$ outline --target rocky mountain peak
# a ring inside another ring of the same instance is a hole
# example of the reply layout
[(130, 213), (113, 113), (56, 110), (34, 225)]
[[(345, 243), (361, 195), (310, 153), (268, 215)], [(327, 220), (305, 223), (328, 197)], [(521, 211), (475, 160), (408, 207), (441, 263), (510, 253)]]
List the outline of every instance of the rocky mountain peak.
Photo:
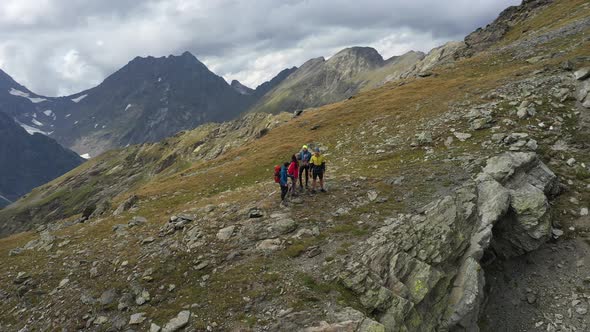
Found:
[(365, 65), (369, 67), (377, 67), (382, 65), (384, 61), (382, 56), (374, 48), (368, 47), (351, 47), (342, 50), (329, 59), (328, 61), (333, 63), (338, 62), (346, 64), (350, 64), (354, 62)]
[(230, 85), (236, 91), (242, 95), (250, 95), (255, 92), (254, 91), (254, 90), (244, 85), (240, 82), (237, 80), (232, 80)]

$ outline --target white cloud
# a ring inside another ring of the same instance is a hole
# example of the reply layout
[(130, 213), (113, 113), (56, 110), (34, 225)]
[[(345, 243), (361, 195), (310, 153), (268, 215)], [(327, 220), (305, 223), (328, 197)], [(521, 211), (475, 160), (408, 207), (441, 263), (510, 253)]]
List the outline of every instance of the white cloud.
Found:
[(425, 51), (446, 41), (462, 37), (479, 26), (487, 24), (509, 5), (517, 4), (521, 0), (455, 0), (449, 1), (427, 0), (368, 0), (361, 3), (351, 0), (328, 0), (318, 1), (296, 0), (281, 1), (267, 0), (254, 1), (242, 0), (152, 0), (146, 1), (123, 0), (1, 0), (0, 5), (0, 67), (36, 93), (51, 95), (77, 92), (92, 86), (137, 56), (179, 54), (186, 50), (190, 51), (217, 73), (229, 80), (235, 78), (252, 87), (270, 78), (284, 68), (302, 64), (307, 59), (320, 56), (328, 57), (342, 48), (357, 45), (375, 46), (386, 58), (412, 49)]
[(2, 0), (2, 4), (0, 6), (0, 24), (5, 25), (13, 24), (14, 25), (31, 25), (43, 20), (45, 20), (51, 17), (55, 14), (54, 10), (55, 6), (53, 5), (51, 0), (38, 0), (34, 1), (26, 0)]

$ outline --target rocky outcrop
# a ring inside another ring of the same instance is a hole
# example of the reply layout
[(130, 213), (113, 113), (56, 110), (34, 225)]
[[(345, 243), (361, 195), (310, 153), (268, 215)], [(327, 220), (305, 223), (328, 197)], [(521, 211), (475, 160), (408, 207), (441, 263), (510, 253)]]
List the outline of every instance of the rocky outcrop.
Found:
[(473, 54), (484, 50), (490, 47), (502, 39), (511, 28), (517, 24), (536, 14), (541, 9), (545, 6), (553, 2), (553, 0), (524, 0), (521, 5), (510, 7), (503, 11), (495, 21), (483, 28), (479, 28), (467, 36), (464, 40), (467, 48), (462, 51), (462, 55), (469, 56)]
[(466, 47), (464, 42), (451, 41), (439, 47), (433, 49), (420, 61), (413, 66), (408, 72), (403, 75), (403, 77), (415, 77), (413, 76), (425, 77), (431, 75), (430, 70), (438, 66), (452, 62), (455, 58), (455, 54)]
[(579, 103), (585, 108), (590, 108), (590, 68), (586, 67), (578, 70), (579, 71), (574, 72), (574, 77), (577, 81), (576, 98)]
[(432, 331), (439, 330), (462, 331), (478, 331), (477, 322), (484, 297), (484, 273), (480, 262), (486, 250), (493, 255), (509, 257), (534, 250), (548, 238), (551, 233), (548, 199), (557, 191), (557, 178), (537, 157), (535, 153), (511, 152), (490, 159), (475, 181), (466, 184), (450, 195), (433, 202), (423, 208), (423, 213), (414, 215), (401, 215), (388, 219), (385, 225), (356, 247), (340, 275), (341, 283), (358, 295), (361, 304), (371, 317), (382, 323), (387, 331)]

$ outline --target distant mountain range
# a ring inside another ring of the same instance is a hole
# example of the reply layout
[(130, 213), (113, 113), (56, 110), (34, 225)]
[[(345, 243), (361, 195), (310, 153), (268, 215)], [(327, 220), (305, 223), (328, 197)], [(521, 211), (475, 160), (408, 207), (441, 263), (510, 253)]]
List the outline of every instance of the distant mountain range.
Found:
[(354, 47), (342, 50), (327, 60), (319, 58), (309, 60), (299, 68), (294, 67), (283, 70), (271, 80), (262, 84), (255, 89), (250, 88), (235, 80), (229, 84), (221, 77), (212, 72), (191, 53), (186, 52), (179, 56), (135, 58), (96, 87), (65, 97), (46, 97), (34, 93), (18, 83), (5, 73), (0, 70), (0, 110), (10, 116), (29, 133), (40, 133), (55, 139), (64, 146), (87, 158), (96, 156), (107, 150), (134, 144), (159, 141), (180, 131), (194, 128), (203, 123), (228, 121), (246, 112), (291, 112), (335, 102), (348, 98), (362, 90), (376, 87), (390, 81), (417, 74), (429, 68), (432, 56), (417, 52), (411, 52), (385, 60), (375, 49), (367, 47)]
[(37, 186), (44, 184), (80, 165), (84, 161), (75, 152), (65, 149), (54, 140), (44, 135), (37, 133), (30, 135), (8, 115), (0, 112), (0, 161), (0, 207), (6, 206)]

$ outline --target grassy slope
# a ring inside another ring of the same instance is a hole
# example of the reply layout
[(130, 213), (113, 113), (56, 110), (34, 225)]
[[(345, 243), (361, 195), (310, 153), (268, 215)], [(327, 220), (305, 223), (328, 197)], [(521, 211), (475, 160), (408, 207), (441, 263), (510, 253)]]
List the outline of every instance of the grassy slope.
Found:
[[(330, 240), (336, 247), (319, 270), (328, 272), (334, 257), (345, 255), (350, 244), (366, 236), (375, 225), (358, 226), (356, 221), (367, 213), (382, 215), (403, 212), (431, 199), (439, 190), (459, 184), (465, 165), (447, 158), (475, 154), (488, 155), (496, 151), (483, 149), (480, 144), (489, 138), (489, 131), (475, 132), (473, 139), (463, 143), (456, 142), (450, 151), (440, 143), (449, 135), (449, 126), (465, 132), (467, 124), (460, 120), (448, 124), (435, 121), (443, 114), (451, 113), (451, 104), (463, 102), (481, 102), (481, 94), (540, 68), (557, 66), (561, 61), (589, 53), (584, 34), (551, 43), (550, 47), (556, 51), (570, 45), (579, 45), (569, 53), (532, 65), (522, 61), (513, 61), (509, 55), (484, 53), (460, 62), (453, 68), (439, 70), (436, 77), (407, 81), (402, 87), (396, 82), (361, 94), (350, 100), (326, 106), (286, 123), (262, 138), (232, 150), (211, 162), (196, 162), (178, 173), (161, 176), (143, 184), (134, 191), (143, 200), (138, 211), (84, 225), (77, 225), (60, 231), (72, 239), (65, 252), (56, 257), (34, 252), (8, 258), (7, 252), (33, 238), (33, 234), (25, 233), (0, 240), (0, 260), (5, 268), (0, 274), (2, 288), (13, 289), (8, 285), (17, 271), (29, 271), (34, 278), (43, 279), (42, 290), (51, 291), (71, 269), (58, 262), (75, 262), (83, 255), (85, 261), (105, 260), (109, 266), (98, 280), (87, 279), (87, 268), (69, 275), (71, 282), (97, 296), (106, 288), (124, 284), (129, 271), (118, 267), (110, 253), (114, 250), (139, 271), (155, 266), (157, 284), (146, 285), (152, 294), (160, 294), (157, 285), (175, 284), (179, 287), (174, 301), (162, 294), (164, 306), (148, 306), (141, 308), (159, 324), (174, 316), (183, 306), (198, 302), (205, 305), (193, 309), (203, 323), (227, 321), (234, 327), (265, 323), (263, 318), (243, 313), (243, 297), (273, 299), (279, 307), (312, 308), (327, 300), (354, 306), (354, 298), (334, 284), (323, 282), (312, 276), (314, 268), (309, 266), (297, 255), (307, 247)], [(301, 228), (329, 221), (320, 237), (294, 242), (284, 250), (269, 256), (246, 256), (237, 263), (221, 265), (221, 274), (207, 269), (201, 272), (190, 269), (197, 255), (235, 250), (239, 244), (218, 242), (213, 235), (220, 224), (205, 225), (209, 246), (196, 254), (178, 253), (171, 260), (147, 259), (137, 240), (128, 241), (122, 249), (112, 235), (111, 226), (128, 220), (133, 215), (147, 216), (149, 224), (131, 239), (155, 234), (171, 214), (212, 204), (231, 203), (239, 212), (225, 216), (224, 224), (230, 224), (240, 220), (244, 209), (254, 205), (270, 210), (276, 209), (276, 195), (268, 196), (277, 189), (270, 179), (272, 166), (288, 157), (302, 143), (315, 143), (327, 149), (329, 161), (328, 182), (332, 191), (330, 195), (306, 200), (303, 206), (295, 205), (290, 212), (299, 218)], [(553, 29), (570, 21), (572, 17), (589, 15), (587, 11), (575, 12), (585, 1), (568, 0), (556, 3), (550, 10), (524, 23), (532, 31), (550, 25)], [(332, 217), (329, 213), (350, 202), (345, 186), (356, 183), (363, 189), (377, 189), (391, 197), (386, 204), (355, 209), (346, 217)], [(425, 129), (432, 130), (435, 141), (432, 153), (409, 146), (414, 134)], [(18, 313), (13, 299), (0, 304), (0, 321), (17, 323), (25, 314)], [(383, 184), (383, 179), (404, 175), (407, 180), (393, 190)], [(79, 312), (77, 301), (67, 301), (52, 308), (64, 312)], [(376, 155), (375, 150), (391, 137), (397, 144), (387, 146), (386, 153)], [(507, 37), (507, 41), (519, 39), (523, 30), (517, 27)], [(206, 289), (198, 286), (205, 274), (212, 275)], [(396, 199), (409, 192), (414, 194), (400, 202)], [(537, 122), (521, 119), (520, 126)], [(285, 293), (280, 298), (275, 292), (281, 287)], [(115, 205), (131, 193), (125, 193), (116, 200)], [(358, 153), (363, 157), (352, 160), (351, 153)], [(73, 254), (78, 250), (86, 250), (81, 254)], [(310, 130), (315, 125), (321, 126), (316, 130)], [(230, 312), (236, 313), (231, 317), (225, 316)]]

